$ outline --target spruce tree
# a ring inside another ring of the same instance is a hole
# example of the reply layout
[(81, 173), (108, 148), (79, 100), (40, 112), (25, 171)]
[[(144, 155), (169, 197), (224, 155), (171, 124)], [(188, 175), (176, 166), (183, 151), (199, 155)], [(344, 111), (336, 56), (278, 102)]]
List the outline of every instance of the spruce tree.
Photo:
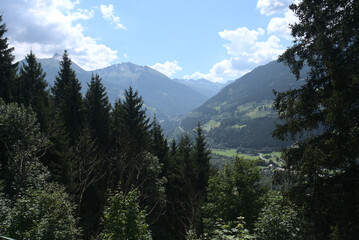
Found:
[(156, 116), (154, 116), (154, 118), (151, 124), (151, 128), (150, 132), (151, 142), (150, 150), (152, 154), (153, 154), (158, 158), (160, 163), (163, 164), (163, 169), (162, 176), (166, 176), (166, 172), (165, 172), (168, 167), (169, 155), (168, 157), (169, 149), (167, 139), (164, 137), (161, 126), (158, 122)]
[(73, 69), (71, 69), (71, 60), (68, 56), (66, 49), (64, 52), (62, 61), (60, 63), (60, 70), (53, 86), (52, 91), (54, 102), (55, 109), (59, 114), (69, 135), (70, 143), (74, 144), (82, 129), (83, 125), (83, 103), (80, 84)]
[(31, 106), (34, 111), (37, 115), (38, 120), (43, 130), (45, 129), (45, 125), (48, 124), (49, 117), (50, 111), (49, 107), (50, 105), (49, 98), (49, 94), (46, 88), (48, 85), (45, 79), (46, 74), (44, 73), (40, 63), (37, 61), (35, 56), (31, 50), (30, 52), (25, 58), (25, 62), (20, 68), (18, 92), (16, 95), (16, 100), (20, 103), (27, 107)]
[(125, 90), (125, 98), (122, 104), (122, 114), (120, 120), (120, 130), (121, 134), (120, 139), (120, 143), (122, 151), (126, 152), (127, 156), (131, 157), (148, 149), (149, 137), (149, 130), (151, 126), (149, 117), (147, 118), (143, 104), (142, 97), (138, 95), (138, 92), (133, 90), (131, 86), (128, 90)]
[[(208, 184), (208, 181), (210, 173), (210, 150), (205, 139), (205, 137), (201, 126), (199, 122), (196, 129), (195, 128), (196, 136), (195, 141), (194, 148), (196, 171), (196, 175), (197, 179), (195, 183), (197, 189), (204, 198), (205, 198), (206, 188)], [(201, 199), (204, 200), (206, 199)]]
[(110, 140), (110, 114), (111, 106), (109, 102), (105, 87), (104, 87), (98, 74), (92, 74), (91, 81), (88, 85), (88, 89), (85, 96), (84, 103), (86, 119), (89, 128), (91, 132), (92, 137), (96, 142), (100, 149), (98, 150), (104, 150), (109, 148)]
[(130, 185), (138, 185), (138, 177), (142, 171), (143, 163), (143, 156), (145, 152), (149, 150), (149, 137), (150, 119), (147, 117), (143, 108), (143, 102), (142, 97), (138, 96), (138, 91), (134, 92), (131, 87), (127, 90), (125, 90), (125, 98), (123, 102), (118, 100), (112, 115), (112, 120), (113, 124), (112, 133), (115, 142), (114, 151), (115, 155), (111, 161), (112, 167), (113, 177), (112, 181), (113, 187), (117, 187), (116, 185), (121, 180), (124, 190), (129, 189)]
[(281, 123), (277, 125), (273, 135), (280, 139), (291, 138), (298, 141), (295, 145), (283, 151), (284, 165), (292, 184), (288, 195), (300, 206), (304, 208), (304, 214), (307, 218), (307, 228), (315, 239), (355, 239), (359, 234), (359, 221), (358, 214), (359, 192), (359, 100), (359, 1), (343, 0), (328, 0), (322, 1), (304, 0), (290, 6), (300, 20), (292, 26), (292, 34), (294, 38), (294, 44), (280, 57), (280, 61), (284, 61), (298, 78), (305, 63), (310, 69), (306, 77), (306, 83), (300, 88), (281, 93), (277, 93), (274, 106), (278, 113)]
[(0, 97), (6, 102), (12, 101), (12, 93), (14, 86), (14, 82), (16, 79), (17, 63), (13, 63), (15, 56), (11, 53), (15, 50), (13, 47), (9, 47), (8, 38), (4, 36), (7, 31), (5, 23), (1, 24), (2, 22), (2, 15), (0, 15)]

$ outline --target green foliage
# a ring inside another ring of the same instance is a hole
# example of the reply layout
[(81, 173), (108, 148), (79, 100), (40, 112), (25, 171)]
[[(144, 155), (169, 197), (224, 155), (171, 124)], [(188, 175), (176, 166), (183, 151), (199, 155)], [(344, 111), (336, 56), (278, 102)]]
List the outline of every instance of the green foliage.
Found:
[(34, 54), (30, 50), (30, 52), (25, 58), (25, 62), (20, 68), (20, 73), (19, 78), (17, 82), (17, 91), (14, 97), (17, 102), (27, 107), (31, 106), (33, 110), (36, 114), (42, 129), (46, 129), (46, 126), (48, 123), (51, 111), (50, 110), (49, 93), (46, 89), (48, 85), (45, 79), (46, 74), (44, 73), (40, 63), (37, 60)]
[(148, 132), (150, 128), (149, 118), (147, 118), (143, 104), (142, 97), (138, 95), (138, 92), (133, 90), (131, 86), (128, 90), (125, 90), (125, 98), (121, 106), (122, 113), (120, 116), (119, 128), (122, 136), (115, 136), (120, 138), (120, 144), (122, 151), (126, 153), (130, 158), (138, 153), (148, 149)]
[(304, 0), (290, 6), (300, 20), (292, 26), (292, 34), (294, 38), (294, 44), (279, 59), (287, 64), (295, 75), (299, 78), (304, 65), (308, 65), (310, 70), (305, 83), (300, 89), (296, 89), (276, 94), (275, 107), (281, 121), (277, 126), (273, 134), (280, 139), (294, 139), (299, 141), (294, 146), (283, 151), (285, 166), (292, 184), (288, 194), (296, 204), (304, 207), (304, 214), (307, 218), (308, 228), (317, 239), (328, 239), (333, 230), (339, 235), (341, 239), (355, 239), (359, 234), (359, 220), (357, 216), (359, 197), (358, 191), (359, 125), (359, 94), (359, 64), (357, 60), (359, 56), (359, 14), (359, 2), (347, 0), (331, 1), (333, 0), (319, 1)]
[(205, 211), (207, 212), (207, 229), (211, 229), (218, 218), (223, 219), (224, 222), (235, 221), (238, 216), (243, 216), (246, 220), (247, 223), (246, 228), (252, 230), (259, 213), (264, 204), (264, 198), (266, 191), (266, 189), (258, 183), (261, 179), (259, 170), (254, 161), (244, 160), (240, 158), (237, 158), (232, 165), (227, 165), (223, 172), (219, 172), (213, 176), (210, 176), (208, 188), (208, 201), (205, 207)]
[(60, 63), (60, 70), (57, 77), (53, 87), (51, 90), (53, 95), (55, 109), (61, 118), (68, 133), (70, 142), (73, 145), (82, 130), (84, 121), (83, 114), (83, 103), (81, 91), (81, 86), (76, 76), (75, 72), (71, 68), (71, 60), (68, 56), (67, 51), (65, 50), (62, 61)]
[(91, 76), (91, 81), (88, 85), (88, 89), (84, 100), (85, 112), (86, 120), (93, 137), (101, 149), (108, 149), (110, 144), (110, 112), (111, 106), (108, 99), (107, 95), (106, 90), (101, 81), (101, 78), (97, 74)]
[(295, 77), (285, 65), (277, 62), (271, 62), (254, 70), (239, 79), (223, 88), (219, 93), (210, 99), (201, 106), (190, 113), (181, 121), (181, 127), (186, 130), (190, 131), (195, 128), (198, 122), (204, 123), (204, 130), (208, 131), (207, 136), (207, 140), (212, 147), (219, 148), (249, 148), (259, 150), (266, 148), (273, 150), (277, 150), (281, 147), (288, 146), (289, 142), (284, 142), (273, 140), (272, 133), (276, 116), (272, 108), (274, 98), (273, 89), (280, 91), (298, 87), (303, 83), (300, 81), (296, 82)]
[(204, 133), (200, 124), (199, 122), (195, 130), (196, 134), (194, 146), (193, 145), (194, 153), (194, 157), (196, 176), (196, 180), (194, 181), (195, 185), (201, 196), (202, 197), (203, 197), (202, 201), (207, 200), (205, 199), (206, 193), (206, 188), (207, 188), (210, 171), (210, 156), (211, 152), (206, 141)]
[(0, 209), (1, 220), (3, 220), (0, 225), (1, 227), (0, 231), (2, 235), (17, 239), (65, 239), (77, 239), (80, 235), (80, 230), (76, 226), (76, 219), (73, 214), (75, 207), (69, 200), (69, 196), (65, 193), (64, 188), (56, 184), (46, 184), (43, 189), (36, 190), (31, 188), (27, 189), (23, 194), (16, 199), (12, 207), (9, 207), (8, 200), (4, 199), (4, 196), (1, 196), (1, 203), (7, 202), (6, 207)]
[(259, 215), (257, 222), (255, 224), (255, 235), (258, 240), (278, 240), (303, 239), (303, 233), (302, 220), (297, 209), (293, 204), (289, 202), (284, 200), (281, 196), (273, 194), (267, 201), (266, 204)]
[(11, 53), (15, 50), (13, 47), (9, 47), (8, 40), (4, 35), (7, 31), (5, 23), (1, 24), (2, 22), (2, 15), (0, 15), (0, 97), (6, 102), (10, 102), (12, 99), (12, 94), (14, 87), (14, 83), (16, 76), (17, 63), (13, 63), (15, 56)]
[(36, 121), (35, 113), (30, 110), (18, 105), (14, 103), (6, 104), (0, 99), (0, 147), (1, 179), (4, 180), (4, 191), (8, 194), (13, 195), (19, 193), (22, 188), (29, 187), (38, 187), (44, 183), (48, 176), (48, 172), (39, 161), (41, 157), (49, 146), (49, 142), (45, 136), (40, 132), (39, 125)]
[(236, 240), (255, 239), (255, 237), (249, 233), (249, 231), (244, 227), (245, 225), (244, 218), (242, 217), (238, 217), (236, 221), (225, 223), (220, 219), (217, 219), (217, 220), (214, 225), (214, 229), (212, 229), (211, 234), (205, 233), (200, 237), (197, 237), (197, 236), (193, 230), (188, 231), (187, 233), (186, 240)]
[(152, 127), (150, 131), (151, 142), (150, 151), (152, 153), (158, 158), (160, 163), (163, 164), (161, 177), (162, 176), (166, 176), (166, 172), (169, 166), (169, 158), (168, 154), (169, 152), (169, 148), (167, 140), (164, 136), (163, 133), (161, 126), (157, 121), (156, 115), (151, 124)]
[(103, 221), (104, 228), (99, 237), (101, 239), (117, 239), (140, 240), (148, 240), (152, 239), (150, 232), (148, 229), (148, 225), (145, 220), (146, 216), (145, 212), (139, 208), (138, 202), (139, 194), (138, 190), (131, 190), (126, 194), (121, 191), (117, 191), (114, 195), (109, 198), (108, 202), (109, 206), (105, 208), (104, 214)]

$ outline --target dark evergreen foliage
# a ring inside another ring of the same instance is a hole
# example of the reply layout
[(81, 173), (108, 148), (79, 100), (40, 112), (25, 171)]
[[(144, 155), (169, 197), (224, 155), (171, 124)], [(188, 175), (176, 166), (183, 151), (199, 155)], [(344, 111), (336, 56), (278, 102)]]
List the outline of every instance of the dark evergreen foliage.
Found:
[(276, 93), (275, 108), (283, 123), (277, 125), (273, 135), (280, 139), (303, 137), (295, 145), (283, 151), (283, 155), (285, 162), (285, 169), (290, 173), (292, 184), (289, 195), (299, 206), (303, 206), (310, 234), (317, 239), (355, 239), (359, 234), (358, 204), (359, 200), (359, 168), (358, 164), (359, 154), (359, 58), (359, 2), (350, 0), (328, 1), (304, 0), (290, 6), (299, 18), (299, 22), (292, 26), (292, 34), (294, 38), (294, 45), (281, 56), (280, 61), (287, 63), (298, 79), (304, 64), (308, 65), (310, 69), (306, 82), (301, 88), (281, 93)]
[(49, 93), (47, 89), (48, 84), (45, 80), (46, 73), (44, 73), (40, 63), (37, 60), (35, 56), (31, 50), (30, 52), (25, 58), (25, 62), (20, 68), (19, 78), (17, 82), (17, 86), (16, 90), (15, 99), (18, 103), (22, 104), (26, 107), (32, 106), (31, 107), (37, 115), (37, 118), (43, 130), (46, 129), (46, 125), (49, 123), (50, 113), (50, 104)]
[(75, 73), (71, 68), (71, 60), (68, 56), (66, 49), (64, 52), (62, 61), (60, 63), (60, 70), (57, 77), (52, 90), (53, 97), (55, 109), (59, 114), (63, 121), (69, 135), (70, 142), (74, 144), (82, 129), (84, 120), (83, 111), (83, 103), (81, 91), (81, 85), (76, 77)]
[(211, 153), (208, 145), (205, 138), (203, 130), (199, 122), (196, 129), (196, 135), (194, 147), (195, 153), (196, 174), (196, 187), (197, 189), (201, 194), (204, 198), (201, 200), (205, 201), (206, 192), (206, 188), (207, 188), (210, 171), (210, 155)]
[(108, 99), (107, 95), (106, 90), (101, 81), (101, 78), (97, 75), (92, 75), (90, 84), (88, 84), (88, 89), (84, 101), (84, 110), (85, 108), (86, 121), (91, 132), (92, 138), (94, 138), (99, 146), (101, 150), (108, 149), (110, 144), (110, 114), (111, 106)]
[(14, 51), (14, 47), (9, 47), (8, 38), (4, 36), (7, 31), (5, 23), (2, 23), (2, 15), (0, 15), (0, 96), (5, 102), (9, 102), (13, 100), (12, 97), (12, 93), (14, 89), (14, 82), (16, 79), (17, 63), (13, 63), (15, 56), (11, 53)]

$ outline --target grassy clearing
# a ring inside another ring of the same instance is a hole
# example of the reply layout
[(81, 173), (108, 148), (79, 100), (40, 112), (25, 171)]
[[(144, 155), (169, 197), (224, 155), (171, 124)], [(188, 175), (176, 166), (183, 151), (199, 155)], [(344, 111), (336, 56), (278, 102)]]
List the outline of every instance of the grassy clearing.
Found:
[(227, 104), (227, 102), (223, 102), (222, 104), (213, 108), (214, 109), (218, 111), (222, 108), (221, 107)]
[(247, 126), (248, 125), (241, 125), (237, 124), (233, 126), (231, 126), (232, 128), (241, 129)]
[(212, 151), (211, 149), (212, 153), (223, 156), (228, 157), (234, 157), (236, 154), (237, 156), (236, 149), (212, 149)]
[(231, 157), (232, 158), (236, 156), (241, 157), (242, 157), (247, 160), (257, 160), (259, 158), (258, 155), (256, 156), (244, 154), (237, 154), (236, 149), (212, 149), (212, 153), (223, 156), (227, 157)]
[[(259, 158), (259, 153), (255, 155), (241, 154), (237, 154), (236, 149), (211, 149), (212, 153), (222, 156), (233, 158), (236, 156), (241, 157), (247, 160), (258, 160)], [(281, 153), (279, 152), (271, 152), (273, 153), (262, 154), (262, 157), (266, 159), (266, 162), (269, 162), (271, 160), (278, 165), (281, 165), (282, 163), (280, 159), (281, 159)], [(270, 156), (269, 158), (266, 156)]]
[(252, 103), (248, 103), (250, 104), (241, 105), (237, 107), (237, 111), (240, 112), (245, 112), (253, 108), (254, 106), (254, 104)]
[(262, 105), (264, 106), (257, 106), (253, 111), (246, 113), (246, 117), (247, 116), (251, 118), (256, 118), (263, 117), (267, 116), (271, 114), (271, 109), (267, 107), (265, 106), (267, 105)]
[(209, 131), (214, 128), (215, 128), (219, 127), (221, 123), (213, 120), (211, 120), (208, 122), (204, 125), (203, 124), (203, 129), (208, 132)]

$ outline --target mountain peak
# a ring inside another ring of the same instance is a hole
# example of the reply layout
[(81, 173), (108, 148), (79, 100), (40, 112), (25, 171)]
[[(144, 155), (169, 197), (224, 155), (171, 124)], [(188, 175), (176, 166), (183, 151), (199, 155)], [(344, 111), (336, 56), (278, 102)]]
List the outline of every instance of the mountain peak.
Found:
[(56, 53), (55, 53), (52, 58), (57, 60), (60, 61), (62, 60), (62, 56), (60, 54)]

